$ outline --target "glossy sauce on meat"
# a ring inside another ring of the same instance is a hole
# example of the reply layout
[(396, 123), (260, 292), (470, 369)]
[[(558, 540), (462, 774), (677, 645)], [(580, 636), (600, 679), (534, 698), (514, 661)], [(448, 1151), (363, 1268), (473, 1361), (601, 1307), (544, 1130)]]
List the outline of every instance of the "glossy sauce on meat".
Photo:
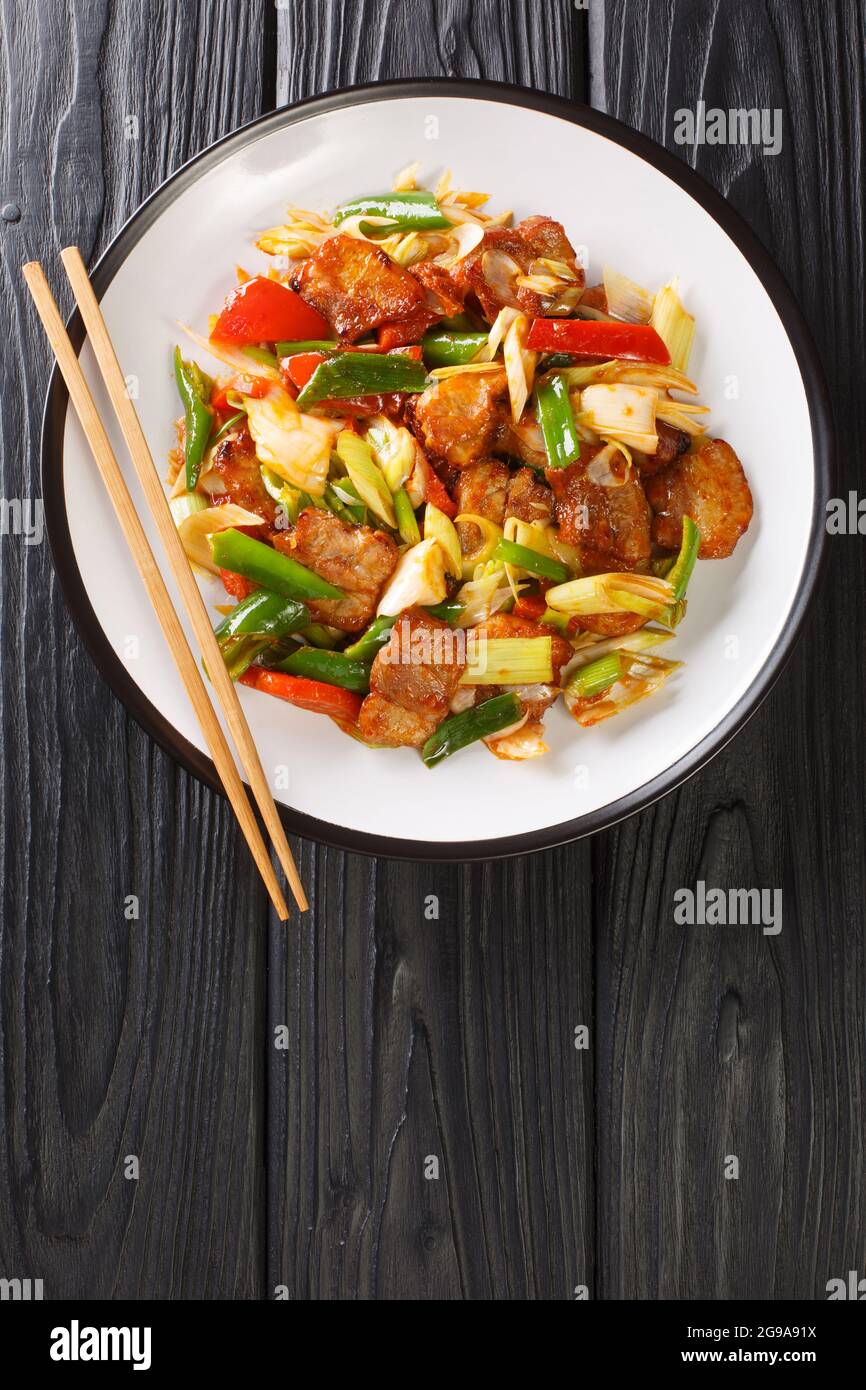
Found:
[(369, 527), (350, 525), (328, 511), (313, 508), (302, 511), (293, 532), (275, 536), (274, 546), (346, 593), (345, 599), (309, 600), (307, 606), (314, 620), (351, 632), (359, 632), (372, 620), (381, 591), (395, 568), (398, 556), (396, 544), (388, 535)]
[(701, 532), (700, 559), (728, 557), (749, 526), (753, 513), (752, 495), (739, 459), (731, 446), (721, 439), (706, 439), (695, 452), (686, 453), (647, 481), (647, 496), (655, 515), (652, 525), (652, 535), (657, 544), (669, 550), (678, 550), (682, 537), (682, 517), (689, 515)]

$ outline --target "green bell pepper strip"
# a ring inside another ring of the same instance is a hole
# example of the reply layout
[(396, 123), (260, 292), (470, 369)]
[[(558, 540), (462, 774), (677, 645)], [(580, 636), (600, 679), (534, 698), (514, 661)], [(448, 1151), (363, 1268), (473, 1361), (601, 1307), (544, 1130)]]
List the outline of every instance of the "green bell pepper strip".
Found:
[(300, 340), (296, 341), (279, 341), (275, 343), (276, 354), (278, 358), (286, 357), (308, 352), (336, 352), (340, 345), (338, 340)]
[(488, 335), (484, 333), (466, 332), (444, 332), (439, 329), (432, 329), (424, 335), (421, 342), (423, 358), (428, 367), (433, 368), (470, 363), (488, 340)]
[(288, 657), (272, 665), (268, 662), (269, 668), (338, 686), (365, 695), (369, 689), (370, 668), (368, 663), (353, 659), (340, 652), (321, 650), (311, 647), (301, 647)]
[(397, 618), (387, 615), (378, 616), (357, 640), (344, 649), (343, 655), (353, 660), (368, 661), (390, 640), (391, 632)]
[(283, 597), (304, 600), (341, 599), (345, 597), (343, 591), (330, 584), (315, 573), (283, 553), (233, 528), (210, 536), (210, 547), (215, 564), (240, 575)]
[(363, 352), (343, 352), (320, 364), (297, 397), (297, 405), (302, 411), (323, 400), (403, 392), (420, 393), (426, 388), (427, 374), (423, 364), (403, 354), (383, 354)]
[(213, 383), (195, 363), (184, 361), (181, 355), (180, 348), (176, 346), (174, 356), (174, 370), (176, 382), (185, 415), (185, 435), (184, 450), (186, 485), (188, 491), (193, 491), (196, 486), (212, 429), (212, 412), (206, 400), (210, 395)]
[(572, 576), (568, 568), (560, 561), (512, 541), (501, 538), (497, 543), (492, 557), (523, 569), (530, 573), (559, 584), (568, 582)]
[(699, 552), (701, 540), (701, 534), (694, 520), (688, 516), (683, 516), (682, 537), (680, 551), (672, 567), (665, 577), (673, 585), (674, 593), (674, 603), (684, 598)]
[(471, 743), (496, 733), (519, 721), (522, 716), (522, 708), (516, 693), (508, 693), (491, 698), (479, 705), (446, 719), (424, 744), (420, 754), (426, 766), (433, 767), (447, 757)]
[(621, 659), (617, 653), (611, 653), (593, 661), (578, 669), (568, 682), (568, 690), (581, 698), (588, 698), (599, 694), (608, 689), (620, 679), (623, 673)]
[(389, 226), (371, 226), (368, 231), (361, 223), (362, 234), (377, 237), (385, 237), (395, 231), (412, 230), (418, 231), (448, 228), (453, 224), (440, 210), (434, 194), (426, 191), (407, 191), (362, 197), (351, 201), (338, 208), (333, 217), (334, 226), (338, 226), (347, 219), (361, 215), (389, 218)]
[(539, 385), (536, 391), (536, 416), (543, 435), (549, 464), (553, 469), (565, 467), (580, 456), (580, 439), (576, 429), (573, 412), (566, 383), (562, 376), (556, 375)]
[(456, 625), (463, 611), (463, 604), (454, 600), (446, 600), (436, 605), (426, 607), (425, 611), (432, 616), (448, 623), (452, 627)]
[(405, 487), (401, 487), (393, 496), (394, 511), (401, 540), (410, 545), (417, 544), (421, 539), (419, 527), (412, 504)]
[(214, 436), (210, 442), (212, 446), (219, 442), (238, 422), (246, 418), (246, 411), (240, 410), (224, 423)]
[(219, 643), (239, 634), (251, 634), (281, 636), (305, 626), (310, 622), (309, 611), (303, 603), (260, 588), (240, 602), (223, 620), (214, 631)]

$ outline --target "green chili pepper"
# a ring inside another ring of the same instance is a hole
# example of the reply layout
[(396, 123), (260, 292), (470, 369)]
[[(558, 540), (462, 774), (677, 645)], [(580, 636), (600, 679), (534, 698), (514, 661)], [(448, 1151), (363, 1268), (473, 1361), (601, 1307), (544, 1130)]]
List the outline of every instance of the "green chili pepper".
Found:
[(325, 361), (319, 365), (296, 399), (298, 406), (302, 411), (322, 400), (401, 392), (421, 393), (426, 387), (427, 373), (423, 364), (403, 354), (388, 354), (345, 352)]
[(364, 524), (366, 517), (366, 508), (360, 500), (349, 502), (340, 493), (349, 493), (349, 488), (346, 484), (347, 480), (339, 479), (336, 485), (331, 483), (326, 486), (324, 498), (330, 510), (343, 520), (355, 525)]
[(456, 625), (463, 611), (463, 606), (460, 602), (453, 600), (446, 600), (436, 605), (426, 607), (426, 610), (430, 615), (446, 622), (452, 627)]
[(299, 340), (297, 341), (280, 341), (275, 344), (277, 358), (281, 358), (308, 352), (321, 352), (326, 353), (336, 351), (340, 345), (337, 340)]
[(519, 721), (522, 713), (519, 699), (515, 693), (507, 693), (492, 698), (479, 705), (446, 719), (424, 744), (421, 754), (424, 763), (429, 767), (434, 766), (448, 756), (471, 743), (496, 733)]
[(258, 656), (273, 646), (274, 638), (253, 634), (242, 634), (227, 639), (221, 646), (224, 663), (232, 681), (237, 681), (249, 668)]
[(434, 194), (426, 191), (407, 191), (368, 196), (356, 199), (341, 206), (334, 215), (333, 222), (336, 227), (349, 218), (361, 215), (388, 218), (388, 225), (382, 226), (361, 223), (359, 228), (365, 236), (385, 237), (395, 231), (412, 230), (420, 231), (447, 228), (453, 225), (440, 210)]
[(365, 695), (369, 689), (370, 666), (366, 663), (349, 657), (344, 653), (316, 649), (312, 647), (301, 647), (288, 657), (274, 665), (270, 668), (294, 675), (322, 681)]
[(563, 376), (554, 376), (537, 387), (536, 394), (536, 414), (544, 439), (549, 465), (552, 469), (565, 467), (580, 456), (580, 439), (577, 432), (567, 386)]
[(193, 362), (183, 361), (180, 348), (176, 346), (174, 356), (174, 371), (179, 395), (184, 407), (185, 419), (185, 441), (184, 446), (186, 485), (188, 492), (195, 489), (212, 428), (212, 411), (207, 403), (212, 389), (212, 380)]
[(382, 615), (373, 620), (361, 637), (344, 649), (344, 655), (352, 659), (368, 661), (372, 659), (380, 648), (386, 645), (390, 638), (392, 629), (396, 620), (393, 616)]
[(330, 584), (315, 573), (283, 553), (231, 527), (210, 537), (210, 546), (215, 564), (242, 576), (283, 597), (303, 600), (340, 599), (345, 597), (343, 591)]
[(563, 563), (523, 545), (502, 538), (498, 541), (493, 554), (494, 558), (516, 566), (538, 576), (561, 584), (569, 581), (572, 577), (571, 572)]
[(214, 631), (219, 643), (238, 634), (251, 634), (281, 636), (289, 632), (296, 631), (309, 623), (309, 611), (303, 603), (260, 588), (240, 602), (224, 619)]
[(466, 332), (442, 332), (439, 328), (427, 332), (422, 339), (422, 351), (425, 363), (432, 368), (470, 363), (488, 340), (488, 335), (484, 333)]
[(334, 649), (344, 638), (345, 634), (324, 624), (312, 623), (299, 630), (299, 635), (314, 647), (325, 649)]

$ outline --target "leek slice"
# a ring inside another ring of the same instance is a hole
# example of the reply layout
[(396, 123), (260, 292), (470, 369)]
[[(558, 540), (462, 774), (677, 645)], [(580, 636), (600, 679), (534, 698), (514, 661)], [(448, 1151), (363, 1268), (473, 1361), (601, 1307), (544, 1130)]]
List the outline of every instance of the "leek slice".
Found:
[(664, 342), (669, 352), (672, 366), (683, 373), (688, 365), (695, 329), (695, 318), (686, 312), (677, 291), (678, 281), (674, 280), (657, 292), (650, 322)]
[(462, 574), (462, 555), (459, 535), (452, 521), (438, 508), (428, 501), (425, 508), (424, 521), (424, 537), (433, 539), (441, 546), (445, 559), (446, 571), (456, 578), (460, 578)]
[(351, 431), (345, 430), (339, 434), (336, 444), (336, 452), (359, 496), (373, 514), (391, 528), (396, 529), (397, 523), (392, 496), (381, 470), (374, 461), (370, 445)]
[(477, 640), (468, 645), (467, 663), (460, 680), (460, 685), (550, 684), (553, 679), (552, 656), (552, 639), (548, 636), (529, 638), (487, 638), (477, 633)]

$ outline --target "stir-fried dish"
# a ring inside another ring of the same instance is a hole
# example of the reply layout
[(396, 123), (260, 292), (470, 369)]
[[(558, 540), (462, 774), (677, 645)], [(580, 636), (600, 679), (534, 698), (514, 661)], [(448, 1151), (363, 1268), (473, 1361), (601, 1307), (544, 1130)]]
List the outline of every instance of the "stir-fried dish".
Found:
[(347, 733), (373, 747), (413, 746), (429, 766), (478, 740), (499, 758), (520, 760), (544, 753), (543, 715), (558, 699), (583, 728), (608, 719), (661, 687), (682, 664), (660, 654), (685, 616), (687, 588), (696, 560), (728, 557), (751, 522), (753, 501), (741, 463), (729, 443), (711, 436), (688, 366), (695, 325), (672, 282), (651, 292), (609, 267), (591, 287), (563, 226), (550, 216), (489, 215), (486, 194), (455, 190), (446, 175), (433, 192), (418, 187), (416, 165), (399, 175), (392, 192), (355, 198), (327, 216), (294, 208), (257, 243), (273, 259), (265, 275), (238, 271), (239, 282), (204, 337), (186, 332), (226, 370), (212, 377), (176, 349), (175, 374), (183, 408), (169, 476), (173, 512), (191, 562), (220, 577), (230, 601), (216, 632), (228, 669), (242, 684), (335, 719)]

